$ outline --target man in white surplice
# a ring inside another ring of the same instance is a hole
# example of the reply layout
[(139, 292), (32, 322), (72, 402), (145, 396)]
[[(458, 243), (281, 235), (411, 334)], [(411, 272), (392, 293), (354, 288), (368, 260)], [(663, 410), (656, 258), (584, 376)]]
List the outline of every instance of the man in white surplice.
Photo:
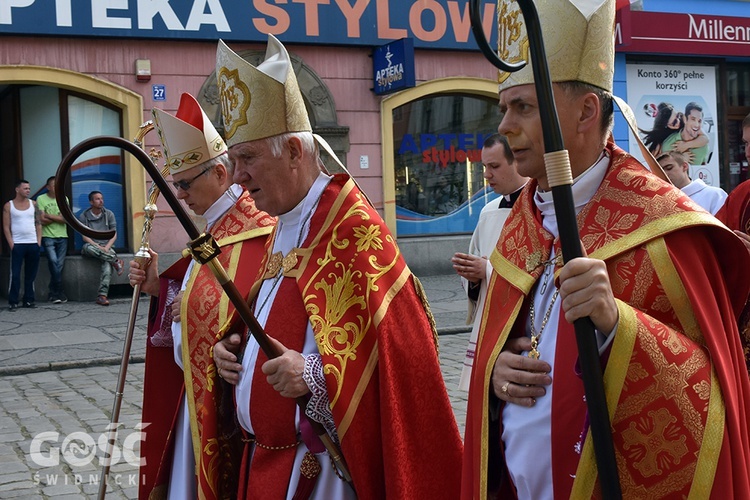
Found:
[(476, 347), (478, 331), (487, 290), (487, 277), (491, 272), (487, 258), (494, 248), (513, 204), (528, 181), (528, 177), (524, 177), (517, 173), (515, 158), (505, 136), (493, 134), (485, 139), (482, 150), (482, 162), (484, 166), (484, 178), (493, 191), (500, 196), (485, 205), (480, 214), (479, 220), (471, 239), (468, 253), (457, 252), (452, 259), (453, 266), (460, 277), (468, 298), (468, 311), (467, 324), (473, 324), (459, 384), (461, 390), (467, 391)]

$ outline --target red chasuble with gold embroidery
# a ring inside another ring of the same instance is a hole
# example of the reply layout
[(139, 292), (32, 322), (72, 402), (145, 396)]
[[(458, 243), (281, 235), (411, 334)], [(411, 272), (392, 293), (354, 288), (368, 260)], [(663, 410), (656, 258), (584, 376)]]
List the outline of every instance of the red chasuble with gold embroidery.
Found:
[[(619, 312), (619, 325), (607, 358), (604, 380), (624, 498), (746, 498), (750, 493), (750, 442), (747, 416), (750, 409), (750, 389), (735, 319), (747, 295), (750, 268), (739, 269), (731, 263), (746, 250), (731, 234), (681, 192), (657, 179), (626, 153), (610, 143), (610, 166), (600, 188), (577, 217), (582, 239), (588, 256), (606, 261)], [(552, 236), (542, 228), (541, 217), (532, 199), (537, 183), (530, 183), (513, 209), (490, 261), (494, 268), (485, 305), (469, 399), (463, 468), (462, 498), (487, 498), (489, 478), (502, 476), (501, 497), (514, 498), (514, 490), (503, 462), (488, 470), (488, 454), (503, 447), (499, 439), (489, 442), (489, 435), (502, 435), (502, 421), (489, 421), (492, 366), (508, 338), (524, 334), (528, 304), (552, 244)], [(555, 498), (587, 498), (600, 496), (592, 443), (588, 433), (582, 383), (574, 370), (577, 357), (573, 327), (560, 315), (552, 394), (551, 443)], [(584, 434), (582, 450), (576, 445)]]
[[(309, 235), (297, 253), (297, 265), (284, 276), (295, 278), (322, 360), (330, 402), (342, 449), (359, 499), (415, 499), (458, 498), (460, 482), (461, 441), (439, 366), (436, 331), (423, 291), (407, 267), (393, 238), (382, 219), (347, 175), (336, 175), (325, 190), (311, 219)], [(254, 393), (251, 405), (260, 404)], [(252, 474), (246, 488), (253, 489)]]
[[(203, 499), (234, 498), (241, 450), (235, 437), (228, 439), (235, 430), (232, 412), (219, 411), (224, 406), (231, 406), (231, 393), (222, 395), (211, 353), (219, 328), (235, 310), (207, 266), (194, 265), (181, 302), (183, 372), (174, 361), (169, 308), (186, 272), (188, 261), (185, 257), (163, 273), (159, 299), (152, 300), (149, 322), (142, 422), (151, 424), (145, 429), (146, 439), (142, 442), (141, 457), (146, 459), (141, 469), (139, 498), (161, 498), (166, 495), (172, 458), (173, 436), (169, 435), (174, 428), (182, 393), (187, 399), (193, 445), (196, 461), (198, 496)], [(243, 295), (248, 293), (265, 252), (265, 244), (276, 219), (257, 209), (248, 192), (244, 191), (238, 202), (217, 221), (211, 232), (221, 249), (218, 259)]]
[[(739, 185), (730, 193), (723, 206), (716, 214), (716, 218), (725, 224), (729, 229), (741, 231), (750, 235), (750, 181), (745, 181)], [(750, 372), (750, 296), (747, 301), (744, 309), (740, 316), (738, 323), (744, 350), (746, 363), (749, 374)], [(750, 257), (736, 262), (737, 267), (750, 265)]]

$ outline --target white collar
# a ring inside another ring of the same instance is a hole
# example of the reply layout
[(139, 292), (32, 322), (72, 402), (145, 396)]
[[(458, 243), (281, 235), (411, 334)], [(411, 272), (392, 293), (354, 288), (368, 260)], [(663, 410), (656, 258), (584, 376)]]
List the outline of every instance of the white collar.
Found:
[(322, 194), (328, 185), (332, 177), (321, 171), (303, 199), (291, 210), (278, 216), (278, 227), (275, 241), (273, 251), (280, 251), (284, 254), (288, 253), (291, 249), (299, 246), (306, 236), (309, 229), (309, 223), (311, 215), (315, 210)]
[(508, 204), (512, 201), (511, 198), (512, 196), (520, 191), (525, 187), (528, 182), (528, 180), (517, 189), (510, 193), (502, 195), (502, 196)]
[[(580, 212), (587, 203), (591, 200), (601, 184), (606, 174), (609, 163), (609, 157), (604, 150), (597, 161), (590, 167), (574, 179), (572, 190), (576, 214)], [(534, 201), (542, 215), (544, 228), (551, 233), (554, 237), (558, 237), (559, 235), (551, 191), (541, 192), (538, 188), (534, 196)]]
[(304, 209), (311, 209), (311, 204), (316, 204), (332, 177), (321, 171), (303, 199), (291, 210), (278, 216), (279, 222), (286, 224), (293, 224), (301, 218), (302, 214), (310, 212)]

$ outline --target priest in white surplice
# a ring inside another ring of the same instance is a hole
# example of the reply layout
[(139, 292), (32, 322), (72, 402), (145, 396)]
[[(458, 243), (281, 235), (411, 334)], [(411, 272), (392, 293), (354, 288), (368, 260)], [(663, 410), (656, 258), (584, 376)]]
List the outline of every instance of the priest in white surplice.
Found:
[(478, 223), (472, 236), (468, 253), (456, 253), (452, 259), (453, 267), (461, 278), (462, 284), (467, 293), (468, 303), (468, 312), (467, 323), (473, 326), (459, 384), (461, 390), (468, 391), (469, 382), (476, 345), (479, 325), (487, 290), (487, 277), (491, 272), (487, 258), (495, 247), (506, 219), (514, 203), (528, 179), (518, 174), (514, 157), (506, 138), (499, 134), (493, 134), (485, 139), (482, 150), (482, 160), (486, 182), (499, 197), (489, 202), (481, 211)]

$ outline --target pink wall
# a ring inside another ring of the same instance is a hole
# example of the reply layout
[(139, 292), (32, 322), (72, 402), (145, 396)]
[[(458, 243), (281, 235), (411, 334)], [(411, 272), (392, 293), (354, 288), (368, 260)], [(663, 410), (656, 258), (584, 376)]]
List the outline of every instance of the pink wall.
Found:
[[(32, 65), (56, 67), (87, 74), (110, 81), (141, 94), (144, 105), (144, 121), (150, 119), (152, 106), (175, 112), (181, 93), (188, 92), (197, 95), (205, 80), (215, 69), (216, 42), (189, 42), (185, 41), (58, 38), (3, 36), (0, 46), (0, 65)], [(373, 93), (371, 50), (364, 48), (288, 45), (287, 49), (302, 59), (326, 84), (334, 97), (339, 124), (350, 127), (350, 150), (347, 157), (347, 166), (378, 209), (382, 210), (383, 194), (382, 176), (380, 98)], [(445, 77), (468, 76), (495, 79), (496, 72), (479, 53), (418, 50), (415, 57), (417, 83)], [(154, 231), (153, 246), (156, 251), (167, 252), (178, 251), (184, 248), (187, 237), (177, 223), (167, 205), (161, 201)], [(145, 83), (137, 82), (134, 75), (136, 58), (151, 60), (152, 79)], [(151, 84), (165, 84), (167, 91), (167, 101), (152, 101)], [(233, 44), (231, 48), (237, 51), (250, 49), (265, 50), (262, 44)], [(159, 147), (157, 134), (148, 134), (145, 147)], [(370, 167), (366, 170), (360, 169), (360, 155), (368, 155)], [(0, 68), (0, 84), (4, 80)]]

